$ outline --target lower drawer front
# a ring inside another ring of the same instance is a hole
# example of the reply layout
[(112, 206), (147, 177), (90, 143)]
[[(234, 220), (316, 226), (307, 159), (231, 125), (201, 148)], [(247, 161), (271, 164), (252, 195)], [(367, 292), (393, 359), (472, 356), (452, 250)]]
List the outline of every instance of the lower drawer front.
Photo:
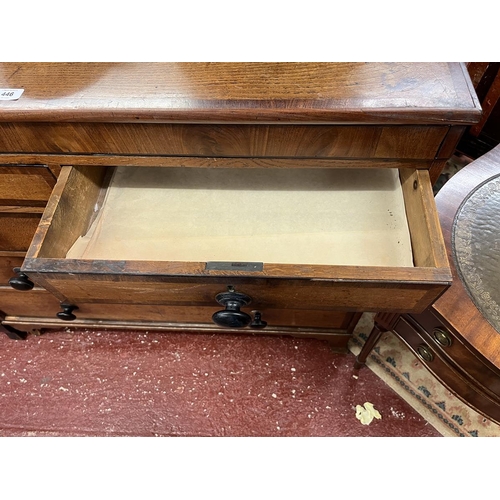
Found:
[[(145, 305), (129, 305), (123, 306), (116, 304), (88, 304), (83, 303), (74, 313), (78, 318), (85, 319), (137, 321), (157, 321), (202, 324), (213, 324), (211, 318), (215, 312), (224, 309), (220, 306), (202, 307), (188, 307)], [(276, 326), (336, 329), (345, 329), (348, 325), (348, 320), (353, 315), (328, 311), (292, 310), (285, 310), (266, 308), (259, 309), (262, 315), (262, 319), (266, 321), (270, 327)], [(253, 308), (241, 308), (241, 311), (251, 315)]]
[(47, 291), (39, 289), (34, 289), (30, 291), (21, 291), (15, 290), (9, 287), (0, 287), (0, 311), (6, 315), (44, 317), (56, 318), (57, 312), (61, 310), (59, 300)]
[[(148, 322), (194, 324), (203, 324), (214, 326), (211, 319), (213, 313), (224, 308), (216, 305), (202, 307), (194, 306), (134, 305), (80, 303), (74, 313), (76, 317), (75, 324), (80, 320), (90, 320), (96, 328), (103, 322)], [(261, 308), (262, 320), (267, 322), (269, 328), (278, 327), (335, 330), (348, 330), (355, 315), (351, 313), (346, 313), (321, 310), (304, 310)], [(61, 309), (59, 301), (51, 294), (43, 290), (35, 290), (23, 292), (3, 287), (0, 291), (0, 310), (13, 321), (13, 317), (38, 317), (48, 319), (52, 322), (59, 322), (61, 326), (71, 326), (73, 322), (57, 320), (56, 315)], [(251, 307), (240, 309), (250, 315), (254, 309)], [(245, 331), (253, 331), (246, 327)]]
[(422, 327), (422, 334), (430, 345), (458, 367), (464, 371), (475, 380), (478, 384), (483, 386), (486, 391), (491, 391), (500, 398), (500, 375), (497, 370), (492, 369), (464, 344), (460, 335), (447, 328), (442, 321), (437, 318), (429, 311), (423, 314), (410, 316)]
[(42, 214), (18, 213), (0, 213), (0, 251), (27, 251), (38, 226)]
[[(404, 341), (417, 356), (424, 366), (439, 380), (448, 388), (461, 399), (481, 413), (493, 419), (497, 422), (500, 422), (500, 401), (483, 392), (460, 373), (449, 363), (435, 347), (431, 345), (427, 338), (421, 336), (404, 318), (400, 318), (394, 329), (395, 333)], [(422, 353), (427, 356), (427, 360), (422, 357)]]
[(34, 166), (24, 165), (14, 166), (0, 165), (0, 205), (10, 205), (35, 206), (44, 207), (49, 198), (56, 181), (54, 176), (47, 166)]

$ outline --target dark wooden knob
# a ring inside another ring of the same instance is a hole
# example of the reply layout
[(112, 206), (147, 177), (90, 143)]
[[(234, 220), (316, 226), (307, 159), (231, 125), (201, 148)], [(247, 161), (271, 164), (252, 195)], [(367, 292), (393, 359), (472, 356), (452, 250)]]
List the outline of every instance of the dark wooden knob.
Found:
[(56, 314), (56, 316), (60, 319), (66, 321), (72, 321), (76, 319), (76, 317), (73, 313), (73, 311), (78, 309), (78, 307), (74, 305), (66, 305), (61, 304), (61, 307), (64, 309)]
[(13, 269), (17, 276), (10, 278), (8, 282), (10, 286), (16, 290), (25, 291), (32, 290), (35, 284), (30, 280), (28, 276), (20, 271), (20, 268), (15, 268)]
[(267, 326), (267, 322), (262, 320), (261, 317), (261, 312), (259, 311), (254, 311), (254, 318), (250, 324), (250, 327), (256, 329), (261, 329), (266, 327)]
[(251, 301), (250, 297), (242, 293), (236, 292), (229, 286), (230, 291), (219, 293), (215, 298), (218, 303), (226, 307), (224, 310), (215, 312), (212, 317), (213, 322), (219, 326), (229, 328), (240, 328), (248, 326), (252, 320), (251, 316), (248, 314), (240, 311), (240, 308), (248, 305)]

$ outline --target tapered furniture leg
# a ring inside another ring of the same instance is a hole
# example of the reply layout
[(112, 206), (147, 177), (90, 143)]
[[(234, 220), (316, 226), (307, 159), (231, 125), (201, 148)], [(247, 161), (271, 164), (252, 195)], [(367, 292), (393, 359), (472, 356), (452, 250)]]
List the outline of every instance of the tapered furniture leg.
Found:
[(381, 336), (386, 330), (382, 330), (376, 323), (370, 333), (366, 341), (356, 359), (354, 367), (355, 369), (359, 369), (365, 365), (368, 356), (374, 347), (377, 343)]
[(367, 357), (378, 342), (383, 333), (391, 330), (396, 323), (399, 316), (398, 314), (388, 313), (378, 313), (374, 319), (374, 325), (366, 341), (356, 359), (354, 366), (355, 369), (359, 369), (365, 365)]

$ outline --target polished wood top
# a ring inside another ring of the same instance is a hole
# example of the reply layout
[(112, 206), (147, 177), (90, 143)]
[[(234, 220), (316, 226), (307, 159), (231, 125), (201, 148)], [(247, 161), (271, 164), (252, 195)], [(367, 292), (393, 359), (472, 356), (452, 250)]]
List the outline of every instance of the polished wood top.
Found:
[(0, 88), (21, 88), (25, 91), (18, 101), (0, 101), (0, 121), (178, 122), (287, 123), (356, 123), (471, 124), (480, 120), (481, 110), (465, 66), (460, 63), (0, 63)]
[(436, 202), (453, 278), (453, 284), (431, 307), (450, 324), (471, 345), (488, 361), (500, 369), (500, 335), (483, 316), (473, 303), (457, 272), (452, 247), (452, 234), (455, 217), (462, 203), (468, 196), (470, 192), (489, 179), (500, 174), (500, 146), (499, 146), (468, 165), (455, 175), (445, 184), (436, 197)]

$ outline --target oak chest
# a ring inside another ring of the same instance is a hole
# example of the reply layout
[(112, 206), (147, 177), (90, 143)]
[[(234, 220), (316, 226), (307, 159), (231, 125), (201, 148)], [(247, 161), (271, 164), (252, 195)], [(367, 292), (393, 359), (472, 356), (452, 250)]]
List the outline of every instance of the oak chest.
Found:
[(286, 334), (329, 339), (336, 348), (344, 349), (361, 311), (420, 313), (450, 285), (451, 277), (431, 188), (466, 126), (479, 120), (481, 111), (464, 66), (458, 63), (102, 63), (5, 63), (0, 66), (0, 88), (24, 90), (18, 100), (0, 100), (0, 307), (3, 329), (14, 338), (30, 330), (66, 326)]

